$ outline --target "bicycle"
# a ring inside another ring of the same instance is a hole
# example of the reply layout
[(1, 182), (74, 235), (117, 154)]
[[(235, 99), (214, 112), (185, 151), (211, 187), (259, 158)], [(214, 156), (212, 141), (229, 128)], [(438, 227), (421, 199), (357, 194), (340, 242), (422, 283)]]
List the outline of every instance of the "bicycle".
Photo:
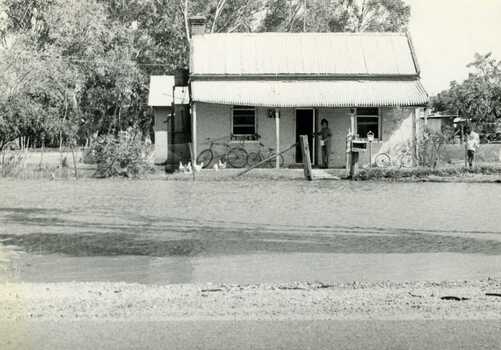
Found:
[[(257, 152), (252, 152), (248, 153), (248, 164), (252, 166), (268, 158), (271, 158), (262, 165), (265, 167), (275, 167), (276, 161), (277, 156), (273, 157), (276, 153), (274, 148), (266, 147), (263, 143), (259, 142), (260, 147)], [(279, 164), (281, 168), (284, 164), (284, 159), (282, 155), (278, 153)]]
[[(209, 143), (209, 147), (205, 149), (200, 152), (196, 159), (197, 164), (203, 163), (203, 168), (208, 168), (214, 160), (220, 160), (228, 163), (231, 167), (236, 168), (241, 168), (247, 165), (248, 154), (246, 150), (239, 144), (235, 146), (232, 146), (225, 142), (219, 142), (217, 141), (223, 139), (227, 137), (222, 137), (215, 139), (207, 138), (207, 143)], [(215, 149), (215, 147), (221, 147), (225, 149), (224, 153), (220, 154)]]
[(408, 168), (412, 167), (413, 157), (409, 149), (406, 148), (399, 152), (395, 159), (393, 160), (389, 153), (381, 153), (376, 156), (374, 162), (376, 166), (382, 168), (386, 168), (391, 166), (395, 166), (401, 168), (403, 167)]

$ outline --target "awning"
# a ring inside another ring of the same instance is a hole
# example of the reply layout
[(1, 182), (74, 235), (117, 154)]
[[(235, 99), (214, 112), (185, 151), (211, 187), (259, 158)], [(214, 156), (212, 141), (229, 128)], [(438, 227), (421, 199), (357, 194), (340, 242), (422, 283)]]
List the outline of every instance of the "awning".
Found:
[(429, 97), (419, 80), (401, 80), (395, 81), (381, 80), (251, 80), (196, 80), (191, 83), (193, 101), (220, 104), (272, 107), (373, 107), (396, 106), (422, 106), (427, 104)]

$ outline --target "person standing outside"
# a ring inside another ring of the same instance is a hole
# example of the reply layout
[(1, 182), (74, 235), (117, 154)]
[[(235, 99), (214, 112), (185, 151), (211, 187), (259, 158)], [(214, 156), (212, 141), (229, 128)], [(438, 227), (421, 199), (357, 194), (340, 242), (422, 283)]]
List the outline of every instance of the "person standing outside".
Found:
[(320, 136), (320, 142), (322, 161), (322, 165), (321, 163), (322, 168), (326, 168), (326, 170), (329, 166), (329, 159), (331, 147), (331, 139), (332, 135), (331, 131), (328, 126), (328, 122), (326, 119), (322, 119), (321, 122), (321, 129), (319, 132), (315, 133)]
[(472, 130), (471, 126), (467, 126), (465, 130), (466, 132), (466, 144), (467, 162), (469, 167), (472, 169), (475, 156), (475, 153), (478, 149), (480, 145), (480, 141), (479, 134)]

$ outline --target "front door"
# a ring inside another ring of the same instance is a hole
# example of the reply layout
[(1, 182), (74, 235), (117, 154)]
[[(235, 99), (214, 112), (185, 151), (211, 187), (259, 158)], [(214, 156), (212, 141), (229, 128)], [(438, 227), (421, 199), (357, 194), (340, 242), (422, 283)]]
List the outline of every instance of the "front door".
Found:
[(312, 163), (316, 160), (313, 156), (314, 152), (314, 139), (313, 135), (315, 127), (314, 109), (296, 109), (296, 140), (297, 144), (296, 149), (296, 163), (303, 163), (303, 159), (301, 150), (300, 139), (300, 135), (308, 135), (308, 139), (310, 154), (310, 158)]

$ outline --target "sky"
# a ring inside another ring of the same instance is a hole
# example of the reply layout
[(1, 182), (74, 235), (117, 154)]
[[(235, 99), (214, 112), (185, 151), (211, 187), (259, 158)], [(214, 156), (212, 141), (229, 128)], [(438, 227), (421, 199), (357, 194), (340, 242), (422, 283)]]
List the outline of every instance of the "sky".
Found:
[(492, 52), (494, 58), (501, 60), (501, 0), (405, 0), (411, 7), (411, 14), (410, 31), (421, 70), (422, 81), (429, 94), (433, 95), (447, 88), (451, 80), (462, 81), (467, 77), (469, 70), (466, 65), (473, 61), (475, 52), (484, 53)]

